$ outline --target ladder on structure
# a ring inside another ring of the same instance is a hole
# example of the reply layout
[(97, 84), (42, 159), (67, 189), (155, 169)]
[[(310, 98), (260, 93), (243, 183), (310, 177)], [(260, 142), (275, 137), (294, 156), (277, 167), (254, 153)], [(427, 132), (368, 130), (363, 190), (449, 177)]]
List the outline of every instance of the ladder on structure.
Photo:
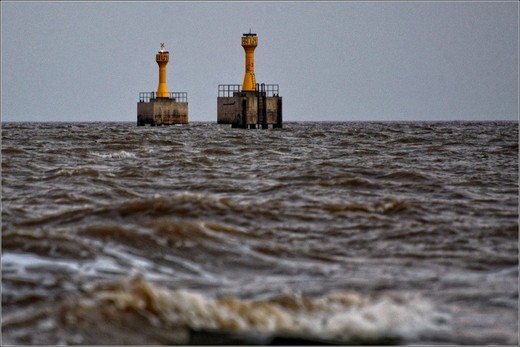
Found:
[(262, 130), (268, 128), (267, 120), (266, 97), (265, 84), (262, 83), (260, 86), (260, 91), (257, 83), (257, 96), (258, 114), (257, 112), (258, 118), (258, 127), (262, 126)]

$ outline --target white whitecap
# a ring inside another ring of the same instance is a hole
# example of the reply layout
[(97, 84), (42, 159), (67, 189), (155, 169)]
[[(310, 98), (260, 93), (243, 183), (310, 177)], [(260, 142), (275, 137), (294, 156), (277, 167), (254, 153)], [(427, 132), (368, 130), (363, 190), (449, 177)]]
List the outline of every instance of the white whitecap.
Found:
[(106, 159), (121, 159), (132, 158), (136, 158), (136, 157), (135, 153), (129, 152), (122, 150), (115, 152), (107, 153), (89, 152), (89, 154), (98, 157)]

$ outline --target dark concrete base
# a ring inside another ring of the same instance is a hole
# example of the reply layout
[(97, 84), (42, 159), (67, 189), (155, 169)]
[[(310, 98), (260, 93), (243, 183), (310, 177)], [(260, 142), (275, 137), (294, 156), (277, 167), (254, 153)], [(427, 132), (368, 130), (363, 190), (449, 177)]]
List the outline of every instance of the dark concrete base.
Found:
[(254, 129), (258, 128), (267, 129), (270, 125), (274, 128), (282, 128), (283, 121), (282, 118), (282, 97), (278, 96), (266, 96), (266, 92), (250, 91), (245, 92), (235, 92), (233, 96), (222, 96), (217, 98), (217, 124), (231, 124), (233, 128)]
[(165, 98), (158, 98), (156, 99), (152, 99), (148, 102), (139, 102), (137, 105), (137, 126), (143, 126), (147, 124), (152, 126), (161, 125), (188, 124), (188, 102), (178, 102), (174, 100)]

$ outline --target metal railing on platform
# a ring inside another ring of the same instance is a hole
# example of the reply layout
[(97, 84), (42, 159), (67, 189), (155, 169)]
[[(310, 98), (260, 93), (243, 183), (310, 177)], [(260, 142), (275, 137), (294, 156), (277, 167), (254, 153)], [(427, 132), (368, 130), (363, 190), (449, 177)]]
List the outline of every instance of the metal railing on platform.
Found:
[[(169, 92), (168, 95), (169, 93), (168, 99), (178, 102), (188, 102), (187, 97), (187, 92)], [(153, 98), (153, 100), (157, 99), (157, 93), (155, 92), (140, 92), (139, 95), (139, 102), (150, 102)]]
[(257, 91), (264, 92), (265, 92), (267, 97), (278, 96), (279, 94), (279, 85), (277, 84), (258, 84), (258, 82), (256, 86), (257, 90)]
[[(218, 97), (231, 97), (237, 92), (241, 92), (242, 85), (238, 84), (218, 84)], [(260, 84), (256, 83), (256, 92), (265, 92), (267, 97), (278, 96), (279, 94), (279, 84)]]
[(238, 84), (228, 84), (224, 85), (219, 83), (218, 88), (218, 97), (231, 97), (233, 96), (235, 92), (240, 92), (241, 90), (242, 85)]

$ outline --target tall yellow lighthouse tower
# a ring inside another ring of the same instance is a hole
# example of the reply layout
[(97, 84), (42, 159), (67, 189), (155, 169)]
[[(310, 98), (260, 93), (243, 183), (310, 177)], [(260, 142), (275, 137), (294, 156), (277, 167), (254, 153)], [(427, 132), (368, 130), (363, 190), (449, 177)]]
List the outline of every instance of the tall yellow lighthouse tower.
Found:
[(166, 80), (166, 66), (169, 61), (169, 52), (164, 52), (164, 43), (161, 43), (161, 49), (156, 55), (156, 61), (159, 67), (159, 82), (157, 92), (157, 98), (165, 98), (169, 97), (167, 85)]
[(256, 80), (254, 70), (254, 51), (258, 44), (258, 38), (256, 34), (250, 32), (243, 34), (242, 39), (242, 46), (245, 51), (245, 74), (242, 87), (242, 91), (256, 91)]
[(258, 44), (258, 38), (256, 34), (249, 32), (242, 35), (242, 46), (245, 52), (245, 74), (242, 85), (238, 84), (218, 84), (217, 111), (217, 124), (231, 124), (233, 128), (258, 128), (267, 129), (270, 125), (274, 128), (282, 128), (283, 124), (282, 111), (282, 98), (279, 94), (279, 88), (278, 84), (257, 84), (254, 69), (254, 52)]
[(166, 83), (166, 66), (169, 61), (169, 52), (164, 50), (164, 43), (161, 43), (161, 49), (156, 55), (156, 61), (159, 67), (159, 80), (157, 92), (139, 92), (139, 101), (137, 105), (137, 126), (143, 126), (147, 124), (152, 126), (161, 125), (184, 124), (188, 124), (188, 101), (186, 92), (169, 92)]

